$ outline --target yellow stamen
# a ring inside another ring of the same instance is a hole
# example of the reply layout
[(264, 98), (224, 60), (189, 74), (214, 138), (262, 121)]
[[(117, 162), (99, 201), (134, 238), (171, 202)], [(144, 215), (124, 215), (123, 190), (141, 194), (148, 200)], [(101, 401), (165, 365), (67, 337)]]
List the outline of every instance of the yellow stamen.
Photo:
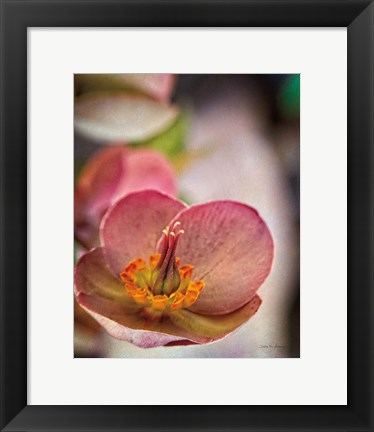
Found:
[(139, 289), (133, 296), (134, 300), (139, 304), (145, 304), (148, 302), (147, 293), (145, 289)]
[(191, 282), (187, 288), (186, 297), (183, 305), (186, 307), (191, 306), (196, 301), (200, 294), (204, 286), (205, 285), (203, 281), (197, 281), (195, 282)]
[(188, 307), (192, 305), (197, 299), (199, 295), (199, 293), (195, 291), (188, 291), (185, 297), (184, 301), (183, 306)]
[(153, 270), (157, 265), (160, 259), (161, 255), (160, 253), (156, 253), (151, 255), (150, 254), (149, 260), (151, 269)]
[(139, 289), (135, 284), (131, 283), (125, 283), (125, 286), (124, 284), (127, 293), (131, 296), (135, 295), (138, 291)]
[(189, 265), (184, 265), (178, 269), (180, 270), (179, 271), (181, 279), (188, 278), (186, 277), (191, 277), (193, 269), (193, 266)]
[(120, 273), (120, 277), (122, 281), (122, 282), (126, 283), (127, 282), (131, 282), (135, 283), (136, 281), (135, 277), (130, 273), (125, 271), (125, 272)]
[(138, 258), (133, 260), (125, 267), (124, 272), (127, 272), (131, 274), (135, 272), (136, 271), (140, 271), (144, 270), (147, 266), (146, 262), (141, 258)]
[(187, 292), (192, 291), (199, 293), (201, 292), (205, 285), (206, 284), (202, 281), (194, 281), (196, 282), (191, 282), (188, 287), (188, 288)]
[(163, 235), (160, 249), (160, 253), (155, 253), (149, 256), (148, 264), (143, 258), (137, 258), (130, 261), (119, 275), (120, 278), (128, 295), (138, 304), (144, 306), (144, 310), (148, 315), (153, 316), (152, 311), (155, 310), (155, 316), (159, 319), (163, 313), (167, 314), (184, 307), (189, 307), (196, 301), (205, 285), (203, 281), (191, 281), (193, 266), (188, 264), (179, 267), (180, 262), (180, 258), (175, 256), (177, 246), (180, 235), (184, 233), (183, 229), (179, 230), (180, 221), (174, 223), (171, 232), (167, 226), (163, 231)]
[(166, 306), (168, 300), (168, 296), (164, 295), (156, 295), (151, 299), (152, 303), (152, 307), (157, 310), (164, 310)]
[(176, 310), (182, 307), (183, 307), (183, 303), (185, 299), (185, 295), (179, 292), (178, 291), (175, 295), (173, 300), (170, 306), (172, 310)]

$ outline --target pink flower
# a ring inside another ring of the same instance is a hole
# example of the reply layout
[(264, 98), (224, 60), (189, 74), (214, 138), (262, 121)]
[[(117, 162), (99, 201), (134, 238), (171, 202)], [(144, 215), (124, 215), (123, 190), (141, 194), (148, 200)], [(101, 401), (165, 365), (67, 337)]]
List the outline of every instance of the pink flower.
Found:
[(83, 169), (77, 181), (74, 199), (74, 223), (75, 235), (79, 243), (88, 249), (99, 244), (99, 226), (104, 213), (114, 202), (128, 193), (147, 188), (153, 188), (172, 195), (176, 194), (176, 180), (172, 168), (165, 158), (155, 151), (146, 149), (132, 150), (119, 145), (112, 145), (97, 152), (88, 162)]
[(216, 201), (189, 207), (174, 198), (154, 190), (146, 190), (127, 195), (108, 210), (102, 222), (100, 230), (101, 246), (88, 252), (78, 261), (75, 272), (75, 292), (78, 303), (89, 313), (115, 338), (128, 341), (140, 347), (153, 347), (167, 345), (203, 344), (221, 339), (250, 319), (259, 308), (261, 301), (256, 292), (269, 274), (273, 258), (273, 243), (271, 235), (265, 223), (253, 208), (235, 201)]

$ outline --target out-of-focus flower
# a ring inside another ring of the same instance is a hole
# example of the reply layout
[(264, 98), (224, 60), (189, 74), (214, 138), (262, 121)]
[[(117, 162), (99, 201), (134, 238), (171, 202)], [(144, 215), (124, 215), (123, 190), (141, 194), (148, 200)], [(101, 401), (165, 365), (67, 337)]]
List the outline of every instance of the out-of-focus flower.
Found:
[(176, 180), (172, 167), (162, 155), (150, 149), (130, 149), (120, 145), (113, 145), (100, 150), (87, 162), (77, 180), (74, 199), (74, 221), (75, 235), (79, 243), (88, 249), (98, 244), (99, 226), (102, 218), (107, 209), (118, 199), (131, 192), (148, 188), (156, 189), (172, 195), (176, 195)]
[(88, 138), (106, 143), (115, 141), (134, 142), (148, 139), (160, 133), (168, 128), (176, 119), (179, 112), (176, 106), (159, 102), (144, 96), (117, 92), (116, 93), (106, 92), (94, 92), (86, 94), (75, 99), (74, 114), (74, 124), (75, 130)]
[(265, 223), (252, 207), (233, 201), (217, 201), (189, 207), (171, 197), (154, 190), (146, 190), (127, 195), (108, 210), (100, 228), (101, 247), (92, 250), (81, 257), (77, 264), (75, 272), (75, 290), (78, 303), (88, 312), (115, 338), (131, 342), (139, 347), (151, 347), (180, 344), (203, 344), (221, 339), (247, 321), (255, 314), (261, 303), (256, 293), (270, 272), (273, 258), (273, 243), (271, 235)]
[(75, 77), (76, 92), (79, 94), (100, 90), (114, 90), (137, 91), (163, 102), (169, 100), (175, 84), (175, 75), (171, 74), (76, 74)]
[(157, 135), (172, 125), (178, 113), (177, 108), (168, 104), (174, 86), (175, 76), (171, 74), (76, 74), (75, 79), (75, 85), (78, 96), (75, 101), (75, 129), (80, 133), (94, 140), (110, 142), (114, 140), (129, 142), (145, 140)]

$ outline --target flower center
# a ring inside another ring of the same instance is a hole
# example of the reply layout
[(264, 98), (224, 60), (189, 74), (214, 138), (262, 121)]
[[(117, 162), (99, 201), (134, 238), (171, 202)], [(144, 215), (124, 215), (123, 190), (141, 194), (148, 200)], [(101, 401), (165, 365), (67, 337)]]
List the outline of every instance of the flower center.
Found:
[(193, 266), (188, 264), (179, 267), (180, 259), (175, 255), (177, 246), (180, 236), (184, 234), (184, 230), (179, 228), (181, 222), (176, 222), (169, 233), (169, 226), (163, 230), (159, 249), (159, 252), (152, 254), (149, 258), (149, 265), (143, 258), (137, 258), (130, 261), (119, 275), (127, 292), (133, 299), (137, 303), (158, 311), (173, 311), (185, 307), (191, 306), (197, 299), (201, 291), (205, 285), (203, 281), (191, 281)]

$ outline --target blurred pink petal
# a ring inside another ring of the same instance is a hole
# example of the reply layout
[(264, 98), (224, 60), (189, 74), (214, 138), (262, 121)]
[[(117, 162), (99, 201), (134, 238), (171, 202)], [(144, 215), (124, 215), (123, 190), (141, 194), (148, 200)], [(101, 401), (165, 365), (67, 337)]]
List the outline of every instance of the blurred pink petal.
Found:
[(147, 188), (152, 188), (172, 195), (176, 194), (176, 180), (172, 167), (163, 156), (153, 150), (135, 149), (129, 149), (119, 145), (114, 145), (100, 150), (87, 162), (78, 178), (75, 193), (74, 213), (75, 223), (75, 233), (78, 239), (90, 248), (98, 244), (99, 227), (102, 217), (111, 204), (128, 193)]
[(163, 155), (153, 150), (147, 149), (139, 149), (133, 150), (129, 149), (126, 154), (126, 173), (122, 180), (116, 199), (120, 198), (126, 194), (132, 192), (150, 188), (155, 189), (173, 196), (177, 194), (176, 178), (172, 166)]
[(113, 146), (108, 148), (98, 151), (88, 162), (84, 167), (77, 181), (74, 198), (74, 215), (75, 231), (78, 236), (83, 242), (91, 247), (96, 241), (98, 234), (98, 228), (102, 216), (110, 205), (125, 174), (125, 150), (120, 146)]

